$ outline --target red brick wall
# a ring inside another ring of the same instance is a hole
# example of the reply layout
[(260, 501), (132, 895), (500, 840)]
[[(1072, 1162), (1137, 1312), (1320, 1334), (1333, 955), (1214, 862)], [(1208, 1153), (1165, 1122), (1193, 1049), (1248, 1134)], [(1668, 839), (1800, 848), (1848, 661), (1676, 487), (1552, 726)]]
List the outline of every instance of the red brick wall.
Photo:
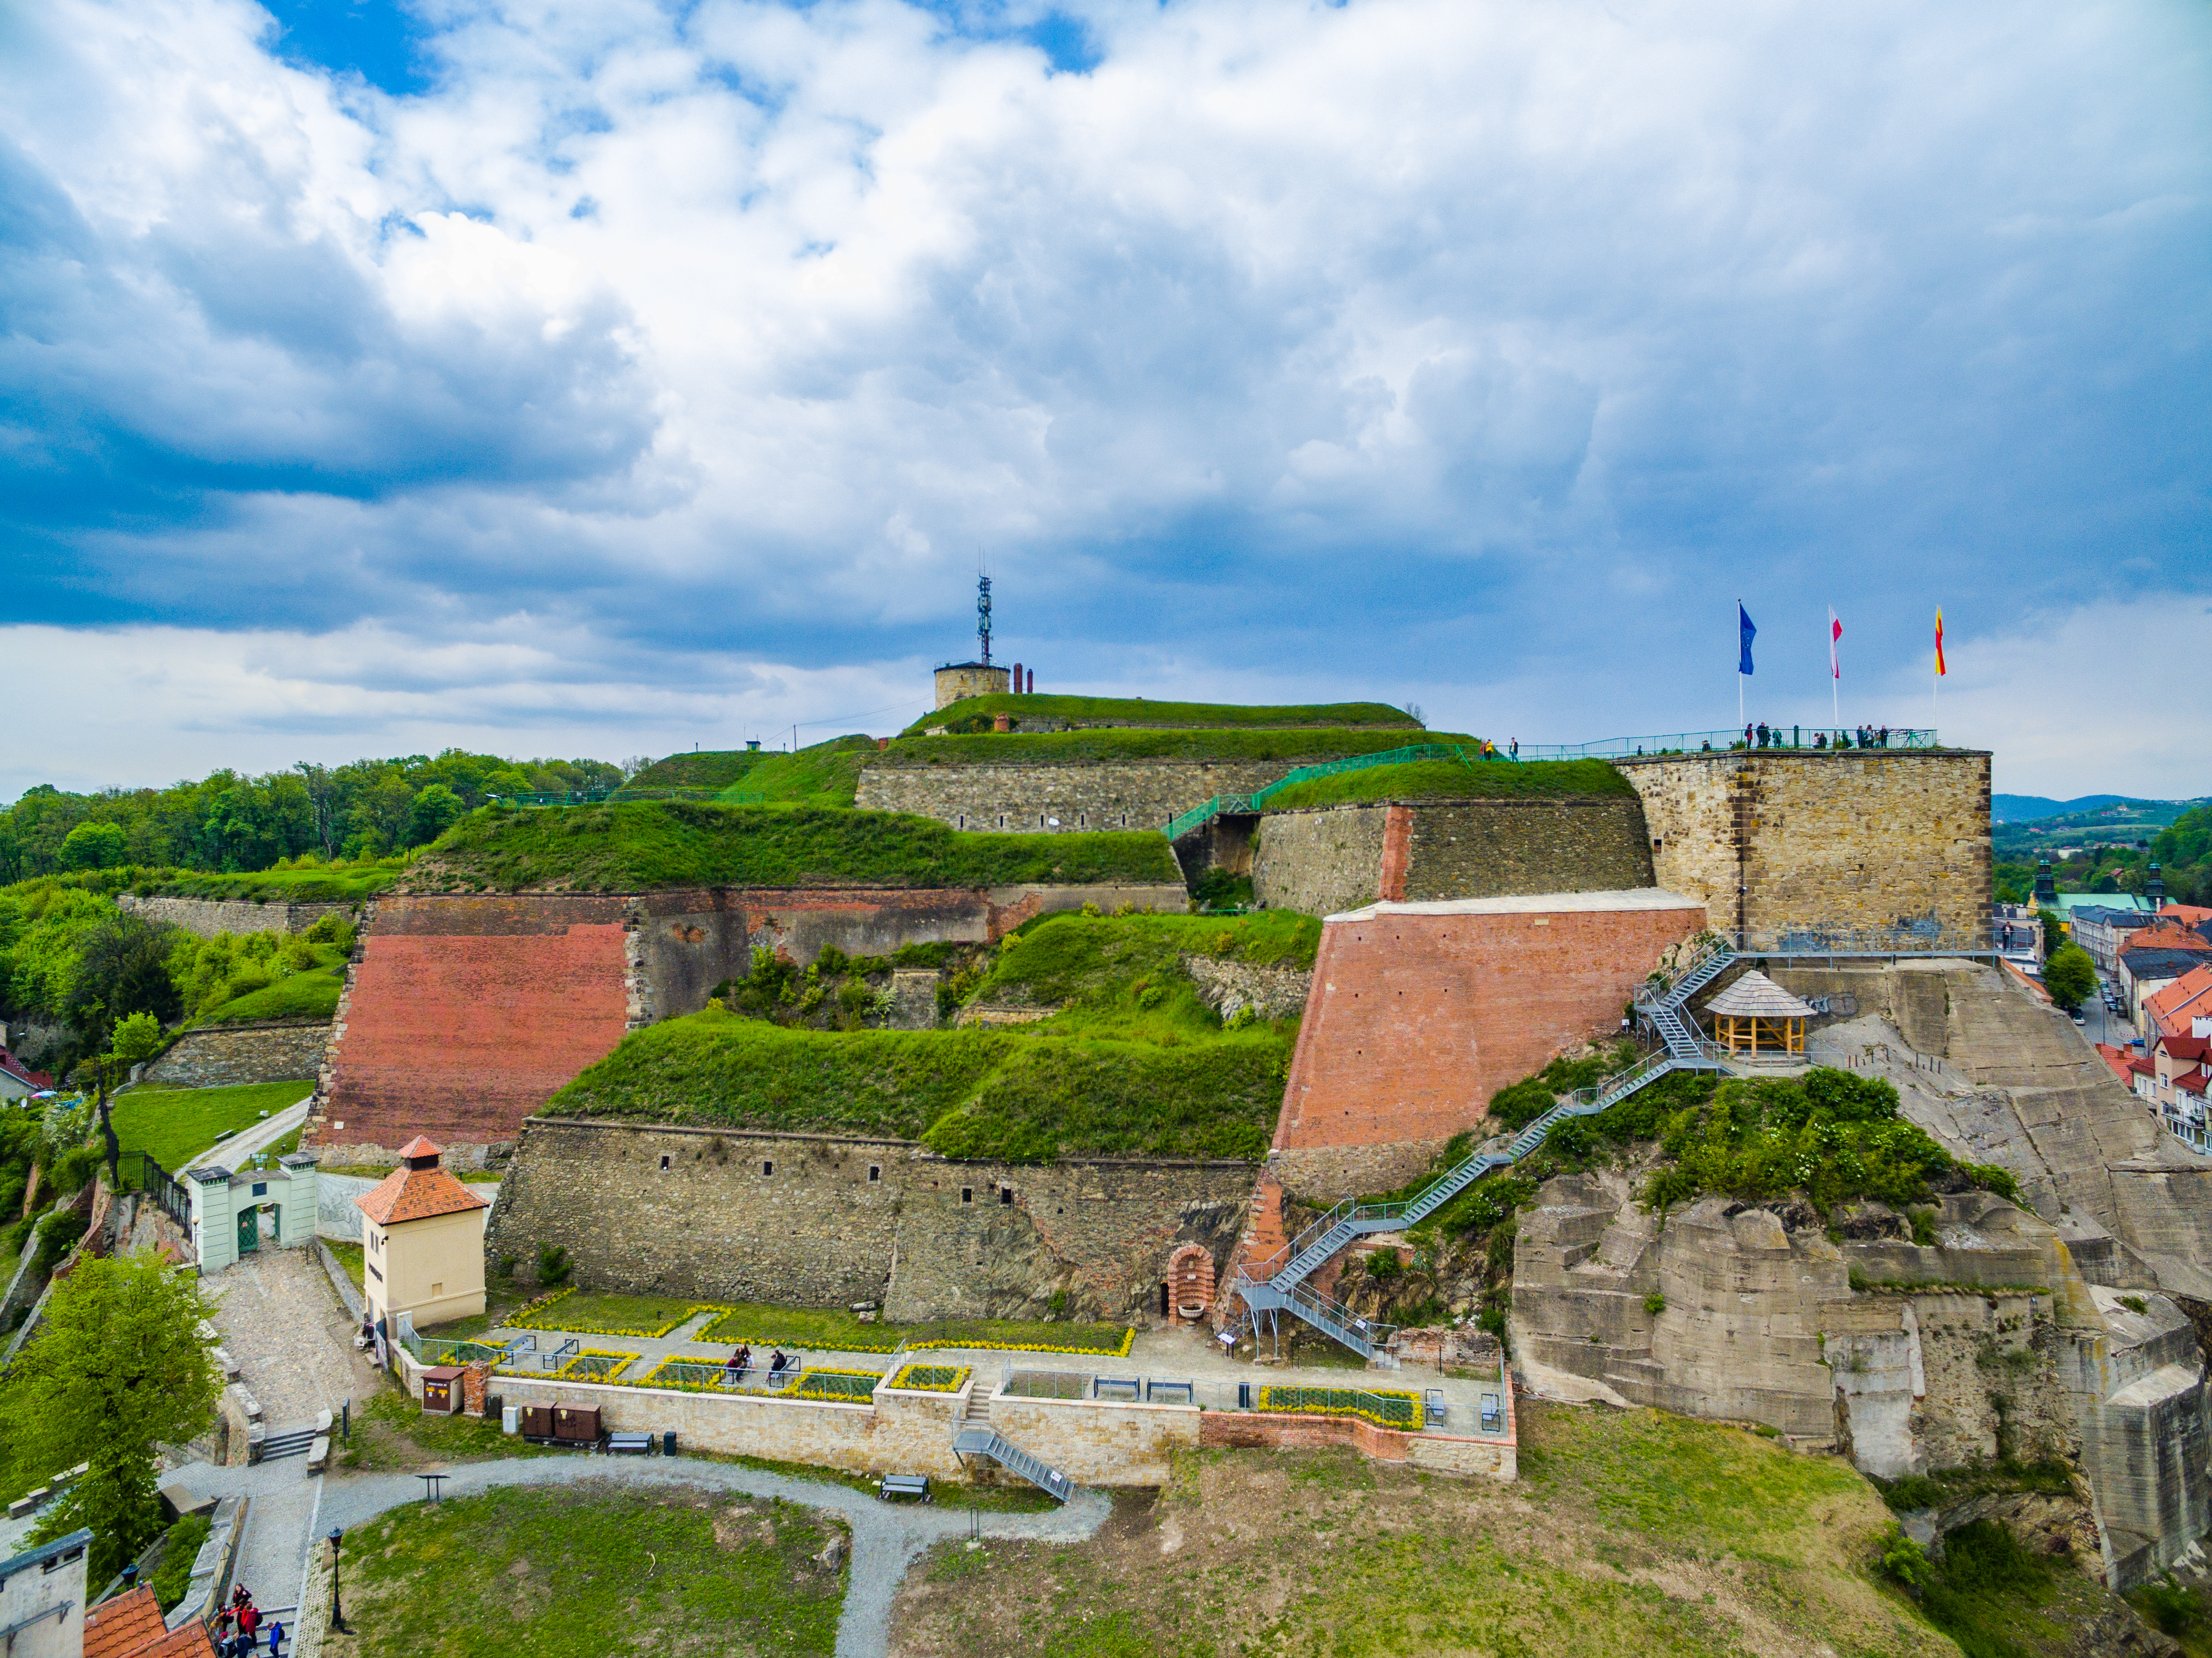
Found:
[(1544, 900), (1482, 900), (1480, 905), (1528, 904), (1528, 909), (1449, 913), (1455, 906), (1380, 907), (1326, 926), (1274, 1142), (1276, 1170), (1290, 1190), (1318, 1201), (1395, 1186), (1419, 1173), (1447, 1139), (1481, 1120), (1492, 1094), (1592, 1037), (1617, 1034), (1622, 1007), (1667, 948), (1705, 925), (1703, 904), (1656, 894), (1643, 899), (1666, 907), (1613, 910), (1544, 906)]
[[(574, 901), (517, 901), (506, 932), (373, 932), (364, 941), (317, 1139), (330, 1145), (398, 1146), (417, 1132), (451, 1145), (514, 1140), (523, 1120), (581, 1070), (609, 1054), (625, 1033), (624, 931), (617, 899), (612, 920), (565, 920), (559, 913)], [(490, 927), (501, 905), (453, 913), (475, 927)], [(391, 918), (396, 926), (421, 923), (404, 908)]]

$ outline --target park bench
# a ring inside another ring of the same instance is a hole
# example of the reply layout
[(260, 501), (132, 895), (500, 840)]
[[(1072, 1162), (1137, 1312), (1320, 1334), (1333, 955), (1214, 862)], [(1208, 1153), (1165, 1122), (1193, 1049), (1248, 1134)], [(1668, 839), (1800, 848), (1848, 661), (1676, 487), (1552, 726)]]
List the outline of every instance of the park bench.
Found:
[(611, 1432), (605, 1441), (607, 1454), (647, 1455), (653, 1454), (655, 1436), (652, 1432)]
[(882, 1478), (878, 1490), (878, 1498), (884, 1500), (900, 1497), (914, 1497), (923, 1503), (933, 1502), (928, 1476), (888, 1474)]

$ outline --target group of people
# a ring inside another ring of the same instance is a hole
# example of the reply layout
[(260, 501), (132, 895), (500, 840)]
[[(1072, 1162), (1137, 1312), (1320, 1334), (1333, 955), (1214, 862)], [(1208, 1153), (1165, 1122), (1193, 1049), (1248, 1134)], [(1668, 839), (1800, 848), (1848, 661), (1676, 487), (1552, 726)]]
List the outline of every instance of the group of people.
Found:
[(285, 1631), (282, 1622), (274, 1619), (265, 1619), (244, 1585), (234, 1586), (229, 1604), (218, 1614), (213, 1632), (217, 1658), (244, 1658), (261, 1651), (261, 1638), (265, 1631), (268, 1653), (274, 1658), (281, 1658)]
[[(746, 1378), (755, 1368), (753, 1352), (749, 1344), (736, 1348), (726, 1363), (726, 1372), (728, 1386), (744, 1386)], [(773, 1386), (788, 1371), (797, 1373), (802, 1361), (795, 1355), (787, 1355), (778, 1348), (772, 1354), (765, 1370), (766, 1381)]]
[[(1826, 731), (1817, 732), (1811, 746), (1817, 750), (1857, 747), (1861, 749), (1887, 748), (1892, 730), (1888, 726), (1862, 726), (1853, 732), (1837, 732), (1832, 738)], [(1771, 747), (1800, 746), (1802, 727), (1792, 727), (1792, 742), (1785, 746), (1781, 740), (1781, 728), (1760, 721), (1745, 726), (1742, 739), (1743, 747), (1762, 749)], [(1708, 751), (1711, 745), (1708, 740), (1704, 746)]]

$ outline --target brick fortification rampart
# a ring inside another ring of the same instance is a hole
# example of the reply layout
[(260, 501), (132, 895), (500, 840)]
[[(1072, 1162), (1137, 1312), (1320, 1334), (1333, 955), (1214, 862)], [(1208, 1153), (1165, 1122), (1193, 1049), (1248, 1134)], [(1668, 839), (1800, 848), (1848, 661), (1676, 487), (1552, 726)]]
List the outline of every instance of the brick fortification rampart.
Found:
[(920, 814), (967, 830), (1039, 833), (1158, 829), (1172, 817), (1218, 796), (1248, 793), (1280, 778), (1303, 761), (1224, 762), (1150, 760), (1087, 762), (1075, 764), (872, 765), (860, 774), (855, 802), (859, 808)]
[(1757, 750), (1616, 761), (1642, 798), (1658, 884), (1706, 901), (1712, 927), (1765, 945), (1797, 929), (1877, 929), (1930, 918), (1952, 935), (1985, 932), (1990, 900), (1990, 756), (1985, 751)]
[(853, 956), (885, 956), (910, 942), (992, 942), (1037, 914), (1084, 905), (1182, 910), (1185, 890), (1174, 884), (971, 889), (671, 890), (640, 895), (388, 896), (370, 906), (324, 1066), (319, 1102), (302, 1143), (371, 1159), (422, 1132), (472, 1162), (481, 1158), (461, 1149), (512, 1144), (526, 1118), (582, 1070), (605, 1056), (631, 1028), (702, 1010), (717, 983), (747, 974), (754, 949), (766, 948), (805, 965), (831, 944)]
[(1532, 1073), (1560, 1052), (1618, 1033), (1624, 1005), (1669, 948), (1704, 927), (1704, 905), (1682, 895), (1650, 889), (1617, 892), (1544, 895), (1372, 907), (1328, 920), (1270, 1160), (1285, 1186), (1300, 1196), (1321, 1201), (1399, 1185), (1419, 1173), (1452, 1136), (1477, 1125), (1495, 1091)]
[(1046, 1166), (950, 1162), (905, 1141), (543, 1118), (527, 1123), (486, 1233), (488, 1255), (533, 1260), (540, 1243), (566, 1247), (581, 1284), (623, 1291), (821, 1306), (878, 1301), (891, 1318), (1044, 1315), (1060, 1292), (1069, 1314), (1102, 1317), (1153, 1315), (1168, 1255), (1191, 1242), (1227, 1260), (1259, 1166), (1249, 1163), (1073, 1161)]
[(1267, 907), (1326, 915), (1383, 900), (1411, 902), (1570, 891), (1622, 890), (1653, 884), (1654, 871), (1641, 802), (1632, 797), (1377, 802), (1269, 814), (1262, 819), (1252, 867), (1255, 898)]

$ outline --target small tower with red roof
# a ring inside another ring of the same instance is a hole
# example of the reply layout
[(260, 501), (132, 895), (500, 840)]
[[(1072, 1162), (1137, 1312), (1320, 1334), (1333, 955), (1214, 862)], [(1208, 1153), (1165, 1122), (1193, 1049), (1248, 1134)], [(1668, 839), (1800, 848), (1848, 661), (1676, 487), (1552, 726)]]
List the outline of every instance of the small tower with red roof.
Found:
[(419, 1134), (400, 1150), (401, 1165), (371, 1191), (354, 1200), (363, 1214), (364, 1285), (372, 1316), (396, 1329), (398, 1315), (410, 1313), (418, 1329), (485, 1311), (483, 1238), (489, 1204), (441, 1166), (442, 1147)]

